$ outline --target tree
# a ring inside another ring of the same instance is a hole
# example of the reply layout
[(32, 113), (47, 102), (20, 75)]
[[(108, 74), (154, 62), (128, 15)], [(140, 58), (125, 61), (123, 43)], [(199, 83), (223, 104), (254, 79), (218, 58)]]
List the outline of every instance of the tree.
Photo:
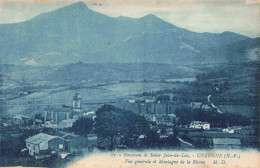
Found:
[(82, 136), (87, 136), (87, 134), (88, 134), (92, 131), (93, 127), (93, 120), (90, 118), (86, 118), (82, 117), (77, 120), (76, 121), (74, 124), (73, 122), (72, 131), (75, 133)]
[(166, 133), (166, 128), (164, 127), (162, 127), (161, 132), (162, 135), (165, 135)]
[[(149, 125), (145, 119), (145, 118), (136, 114), (131, 111), (120, 109), (110, 105), (104, 105), (99, 109), (97, 110), (96, 115), (94, 126), (94, 130), (98, 137), (98, 146), (102, 148), (104, 147), (104, 148), (108, 147), (112, 150), (114, 147), (116, 142), (114, 141), (118, 138), (120, 138), (121, 142), (129, 147), (135, 147), (137, 139), (138, 139), (139, 135), (144, 134), (149, 131)], [(108, 144), (109, 141), (109, 146)]]
[(148, 132), (147, 137), (147, 146), (150, 147), (154, 147), (159, 145), (160, 143), (160, 138), (159, 134), (156, 133), (156, 131), (152, 130)]
[(199, 139), (194, 141), (193, 144), (198, 148), (205, 148), (205, 149), (209, 147), (209, 144), (208, 140), (204, 137), (202, 140), (201, 138)]
[(176, 135), (170, 135), (167, 139), (167, 145), (172, 146), (179, 146), (180, 145), (180, 141), (178, 140)]
[(191, 122), (193, 118), (192, 117), (192, 113), (190, 108), (185, 106), (181, 107), (176, 109), (176, 115), (178, 118), (178, 123), (182, 125), (186, 125), (191, 123), (189, 122)]

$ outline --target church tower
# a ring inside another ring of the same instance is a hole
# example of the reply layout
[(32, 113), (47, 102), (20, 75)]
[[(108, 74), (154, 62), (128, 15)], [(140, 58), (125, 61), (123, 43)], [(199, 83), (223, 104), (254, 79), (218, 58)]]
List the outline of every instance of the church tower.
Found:
[(73, 111), (75, 111), (80, 112), (82, 108), (82, 99), (80, 94), (78, 93), (76, 93), (73, 99), (73, 103), (72, 108), (73, 106)]

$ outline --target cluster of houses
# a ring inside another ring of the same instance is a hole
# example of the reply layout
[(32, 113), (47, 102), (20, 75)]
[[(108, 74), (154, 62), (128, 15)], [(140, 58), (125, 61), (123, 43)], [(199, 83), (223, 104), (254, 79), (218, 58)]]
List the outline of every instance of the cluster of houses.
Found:
[[(128, 102), (135, 111), (142, 115), (149, 121), (154, 122), (157, 124), (164, 125), (168, 127), (162, 135), (162, 130), (158, 128), (157, 132), (160, 136), (160, 138), (166, 138), (174, 133), (172, 129), (178, 119), (175, 114), (175, 110), (178, 106), (170, 101), (168, 102), (164, 102), (156, 101), (156, 98), (151, 96), (144, 96), (136, 100), (134, 99), (129, 99)], [(212, 148), (219, 149), (237, 149), (241, 147), (241, 143), (239, 138), (212, 138), (210, 143)], [(254, 133), (254, 129), (251, 127), (247, 127), (235, 126), (233, 127), (229, 127), (221, 130), (223, 133), (248, 135)], [(183, 127), (196, 130), (211, 130), (211, 126), (209, 122), (201, 121), (193, 121), (188, 125)], [(188, 106), (193, 109), (201, 109), (207, 111), (211, 110), (213, 106), (199, 102), (191, 102)], [(140, 135), (139, 140), (145, 138), (145, 135)], [(188, 147), (193, 146), (189, 144)]]
[[(178, 119), (174, 113), (177, 105), (175, 105), (171, 102), (163, 103), (159, 101), (157, 102), (155, 98), (147, 96), (141, 98), (137, 100), (132, 99), (128, 100), (129, 104), (133, 104), (137, 106), (137, 112), (145, 117), (149, 121), (155, 122), (157, 124), (168, 126), (163, 134), (161, 128), (156, 131), (160, 136), (160, 138), (166, 138), (174, 134), (172, 128), (176, 123)], [(239, 138), (212, 138), (210, 141), (210, 147), (217, 149), (239, 149), (241, 146), (241, 142)], [(232, 133), (245, 135), (254, 133), (254, 129), (251, 127), (246, 127), (237, 126), (233, 127), (229, 127), (222, 130), (222, 132), (226, 132), (232, 134)], [(201, 130), (206, 130), (206, 131), (211, 129), (210, 123), (203, 121), (192, 121), (186, 128)], [(207, 111), (211, 110), (212, 108), (209, 104), (204, 104), (201, 102), (191, 102), (189, 105), (190, 108), (195, 109), (201, 109)], [(188, 144), (188, 147), (192, 147), (192, 144), (189, 143), (180, 139), (183, 144)], [(140, 135), (138, 139), (141, 140), (145, 138), (145, 135)]]
[(199, 129), (208, 130), (210, 129), (210, 123), (206, 122), (196, 121), (192, 121), (190, 124), (189, 128), (195, 129)]
[[(84, 154), (92, 151), (96, 148), (97, 139), (96, 135), (90, 134), (86, 137), (69, 133), (61, 132), (61, 135), (57, 136), (40, 133), (31, 137), (28, 137), (25, 141), (27, 147), (20, 151), (25, 154), (28, 154), (36, 159), (41, 159), (48, 158), (54, 155), (57, 155), (63, 159), (73, 154)], [(166, 126), (165, 130), (159, 129), (157, 131), (161, 138), (166, 138), (174, 134), (173, 128), (175, 125), (178, 119), (174, 113), (177, 106), (170, 102), (156, 102), (155, 97), (143, 97), (138, 100), (129, 100), (129, 103), (135, 106), (138, 113), (144, 116), (147, 120), (155, 123), (158, 125), (162, 125)], [(95, 118), (95, 112), (92, 110), (83, 110), (82, 105), (82, 97), (78, 93), (73, 97), (72, 107), (60, 108), (48, 106), (45, 110), (42, 118), (33, 119), (33, 125), (39, 127), (44, 127), (58, 129), (64, 129), (72, 127), (74, 122), (80, 117)], [(212, 138), (212, 146), (216, 149), (240, 149), (241, 143), (239, 138)], [(251, 127), (244, 127), (238, 126), (236, 127), (228, 127), (222, 130), (223, 133), (248, 135), (254, 133), (254, 129)], [(203, 121), (192, 121), (186, 128), (202, 130), (207, 130), (205, 131), (211, 130), (210, 123)], [(31, 117), (24, 115), (15, 115), (12, 119), (13, 124), (22, 124), (31, 122)], [(190, 105), (191, 108), (209, 110), (211, 107), (200, 102), (192, 102)], [(193, 145), (181, 139), (179, 139), (182, 143), (186, 144), (190, 147)], [(141, 135), (137, 138), (141, 141), (145, 139), (145, 135)]]
[[(137, 113), (143, 115), (149, 121), (153, 121), (157, 123), (158, 124), (163, 124), (171, 126), (174, 117), (176, 119), (175, 113), (174, 115), (176, 109), (182, 105), (174, 104), (174, 103), (171, 98), (174, 95), (167, 95), (165, 96), (169, 96), (169, 101), (161, 101), (156, 99), (156, 97), (152, 96), (144, 96), (140, 98), (136, 99), (129, 99), (128, 102), (129, 108), (134, 111), (137, 111)], [(201, 102), (191, 102), (188, 106), (193, 109), (201, 109), (207, 111), (211, 109), (212, 109), (208, 104), (204, 104)], [(194, 128), (200, 127), (198, 122), (194, 124)], [(203, 126), (207, 129), (207, 126)]]
[(78, 93), (76, 93), (73, 99), (72, 108), (62, 108), (52, 107), (48, 106), (45, 110), (44, 115), (44, 126), (46, 127), (53, 128), (57, 128), (61, 129), (68, 128), (72, 127), (73, 123), (80, 117), (85, 117), (94, 119), (95, 115), (95, 112), (92, 110), (89, 111), (85, 110), (82, 109), (82, 98), (80, 94)]
[(4, 126), (16, 125), (32, 127), (43, 127), (59, 129), (63, 129), (72, 127), (73, 124), (78, 118), (83, 117), (95, 119), (95, 112), (92, 110), (86, 110), (82, 108), (82, 99), (79, 93), (76, 93), (73, 99), (72, 106), (65, 107), (49, 106), (46, 107), (43, 114), (39, 113), (40, 117), (32, 117), (25, 115), (18, 114), (11, 117), (5, 119), (1, 117), (3, 119), (0, 124)]
[[(96, 135), (90, 134), (86, 137), (69, 133), (61, 132), (62, 136), (57, 136), (49, 135), (44, 133), (40, 133), (31, 137), (30, 137), (25, 140), (26, 144), (26, 148), (20, 151), (25, 154), (27, 153), (32, 156), (36, 159), (41, 159), (48, 158), (54, 155), (58, 155), (59, 157), (63, 159), (68, 156), (72, 154), (79, 154), (77, 153), (84, 154), (93, 151), (96, 145), (97, 139)], [(63, 108), (51, 107), (49, 106), (45, 109), (43, 119), (34, 119), (34, 125), (40, 127), (44, 127), (58, 129), (63, 129), (72, 127), (74, 122), (80, 117), (92, 118), (93, 120), (95, 117), (95, 113), (92, 109), (92, 111), (82, 110), (82, 99), (79, 93), (74, 96), (72, 104), (72, 108)], [(22, 121), (30, 118), (20, 115), (15, 117)]]

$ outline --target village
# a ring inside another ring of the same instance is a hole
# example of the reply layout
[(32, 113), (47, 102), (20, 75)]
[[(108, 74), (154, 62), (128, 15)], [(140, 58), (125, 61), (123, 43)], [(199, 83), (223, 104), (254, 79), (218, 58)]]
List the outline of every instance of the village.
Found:
[[(32, 163), (40, 161), (47, 161), (54, 158), (59, 160), (62, 164), (73, 159), (85, 156), (99, 150), (125, 150), (129, 148), (142, 149), (156, 148), (169, 149), (237, 149), (254, 148), (256, 143), (255, 129), (251, 122), (240, 125), (236, 125), (224, 122), (224, 126), (211, 121), (219, 122), (214, 118), (207, 121), (207, 117), (201, 117), (200, 115), (220, 117), (220, 120), (233, 120), (233, 116), (224, 116), (209, 103), (195, 102), (188, 104), (175, 104), (171, 95), (147, 96), (136, 97), (136, 99), (125, 100), (128, 105), (127, 107), (137, 115), (145, 118), (144, 125), (148, 126), (149, 131), (139, 131), (139, 133), (133, 133), (134, 140), (130, 138), (130, 141), (135, 141), (134, 145), (130, 145), (126, 141), (125, 134), (121, 133), (113, 137), (115, 139), (112, 145), (108, 143), (102, 137), (102, 133), (98, 134), (94, 129), (97, 127), (96, 116), (97, 111), (89, 110), (83, 105), (80, 93), (76, 93), (72, 100), (72, 105), (58, 107), (54, 106), (46, 106), (44, 113), (38, 113), (33, 118), (25, 115), (15, 115), (11, 118), (1, 117), (1, 144), (8, 143), (1, 146), (1, 155), (13, 152), (21, 158), (30, 158)], [(13, 140), (18, 138), (19, 142)], [(16, 151), (11, 151), (14, 147)], [(143, 128), (136, 128), (141, 130)]]
[[(11, 0), (0, 2), (0, 146), (0, 167), (145, 167), (197, 167), (242, 167), (254, 161), (259, 154), (260, 147), (259, 128), (259, 69), (260, 65), (259, 0), (233, 1), (185, 1), (181, 0), (171, 1), (122, 1), (43, 1), (35, 0), (17, 1)], [(240, 158), (230, 158), (233, 153)], [(244, 157), (247, 152), (251, 154)], [(194, 154), (195, 158), (189, 157)]]

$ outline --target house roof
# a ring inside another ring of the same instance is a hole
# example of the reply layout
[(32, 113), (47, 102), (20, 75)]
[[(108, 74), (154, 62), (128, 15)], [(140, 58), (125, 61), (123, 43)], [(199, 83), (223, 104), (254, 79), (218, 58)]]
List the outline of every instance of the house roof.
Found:
[(42, 133), (40, 133), (27, 139), (24, 141), (35, 144), (39, 144), (43, 142), (48, 141), (52, 139), (57, 137), (58, 136), (54, 136)]
[(226, 138), (214, 138), (213, 140), (213, 144), (216, 145), (241, 145), (241, 143), (240, 139), (236, 139)]

